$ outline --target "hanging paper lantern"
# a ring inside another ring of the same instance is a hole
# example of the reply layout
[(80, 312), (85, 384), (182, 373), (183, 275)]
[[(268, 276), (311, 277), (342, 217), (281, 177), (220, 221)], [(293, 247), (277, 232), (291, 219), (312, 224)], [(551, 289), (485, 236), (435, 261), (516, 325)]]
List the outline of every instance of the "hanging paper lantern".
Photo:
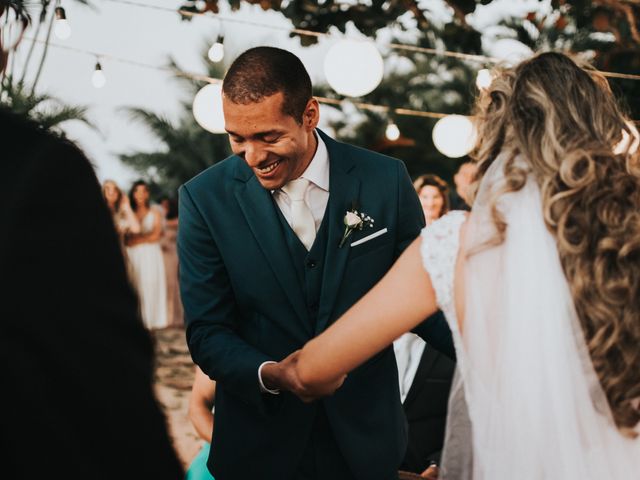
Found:
[(222, 107), (222, 88), (221, 84), (208, 84), (201, 89), (196, 95), (193, 102), (193, 113), (196, 120), (199, 125), (206, 130), (213, 133), (225, 133), (225, 125)]
[(361, 97), (373, 91), (381, 82), (384, 72), (384, 63), (379, 51), (373, 42), (346, 39), (337, 42), (330, 49), (325, 57), (324, 70), (326, 78), (330, 86), (338, 93), (346, 96)]
[(479, 90), (483, 90), (489, 88), (493, 80), (491, 73), (488, 69), (482, 69), (477, 72), (476, 85)]
[(446, 156), (452, 158), (459, 158), (469, 153), (474, 146), (476, 137), (475, 128), (469, 117), (458, 115), (449, 115), (437, 121), (433, 129), (432, 136), (434, 144), (438, 150)]

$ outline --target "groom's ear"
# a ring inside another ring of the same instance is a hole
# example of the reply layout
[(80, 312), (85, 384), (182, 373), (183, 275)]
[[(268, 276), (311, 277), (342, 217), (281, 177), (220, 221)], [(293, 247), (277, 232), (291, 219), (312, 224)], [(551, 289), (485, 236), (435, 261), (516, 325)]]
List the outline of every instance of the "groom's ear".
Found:
[(306, 129), (312, 130), (316, 128), (319, 122), (319, 113), (320, 113), (318, 101), (314, 98), (311, 98), (308, 103), (303, 114), (303, 124)]

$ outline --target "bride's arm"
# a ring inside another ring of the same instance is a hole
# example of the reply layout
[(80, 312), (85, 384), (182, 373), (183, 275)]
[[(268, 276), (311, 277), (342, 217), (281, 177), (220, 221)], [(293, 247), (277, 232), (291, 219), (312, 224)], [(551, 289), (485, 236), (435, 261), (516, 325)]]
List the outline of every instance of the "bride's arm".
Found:
[(330, 394), (339, 384), (344, 375), (387, 346), (403, 333), (410, 330), (429, 316), (437, 311), (435, 295), (430, 279), (422, 264), (420, 249), (421, 237), (418, 237), (405, 251), (390, 270), (377, 285), (322, 334), (311, 341), (302, 349), (296, 363), (297, 374), (302, 385), (315, 395)]

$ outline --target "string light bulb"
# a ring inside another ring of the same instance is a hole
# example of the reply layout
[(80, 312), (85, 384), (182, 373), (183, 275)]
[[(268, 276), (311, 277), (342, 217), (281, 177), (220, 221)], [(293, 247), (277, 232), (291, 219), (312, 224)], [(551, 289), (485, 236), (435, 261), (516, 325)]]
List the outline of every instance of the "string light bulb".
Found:
[(212, 45), (208, 52), (208, 58), (213, 62), (220, 62), (224, 57), (224, 38), (222, 35), (218, 35), (216, 42)]
[(68, 39), (71, 35), (71, 28), (69, 23), (66, 17), (66, 13), (63, 7), (59, 6), (55, 8), (55, 22), (54, 31), (56, 36), (61, 39)]
[(399, 139), (400, 137), (400, 132), (401, 134), (399, 127), (394, 122), (390, 121), (387, 126), (385, 132), (385, 137), (390, 141), (395, 141)]
[(484, 90), (490, 87), (493, 80), (491, 73), (488, 69), (484, 68), (479, 70), (477, 74), (476, 81), (476, 85), (479, 90)]
[(102, 69), (101, 65), (98, 60), (95, 66), (94, 72), (93, 72), (91, 80), (94, 87), (98, 89), (103, 88), (106, 83), (106, 78)]

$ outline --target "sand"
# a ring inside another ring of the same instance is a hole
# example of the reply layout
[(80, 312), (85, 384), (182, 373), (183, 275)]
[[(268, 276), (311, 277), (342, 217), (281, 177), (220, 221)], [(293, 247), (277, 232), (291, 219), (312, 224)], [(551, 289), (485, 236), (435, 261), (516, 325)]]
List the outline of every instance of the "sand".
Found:
[(154, 386), (158, 400), (167, 418), (168, 427), (177, 453), (186, 470), (192, 459), (198, 454), (203, 443), (198, 436), (188, 417), (188, 405), (191, 387), (194, 376), (194, 366), (187, 348), (184, 330), (180, 328), (170, 328), (161, 330), (157, 330), (152, 333), (156, 346), (156, 366)]

